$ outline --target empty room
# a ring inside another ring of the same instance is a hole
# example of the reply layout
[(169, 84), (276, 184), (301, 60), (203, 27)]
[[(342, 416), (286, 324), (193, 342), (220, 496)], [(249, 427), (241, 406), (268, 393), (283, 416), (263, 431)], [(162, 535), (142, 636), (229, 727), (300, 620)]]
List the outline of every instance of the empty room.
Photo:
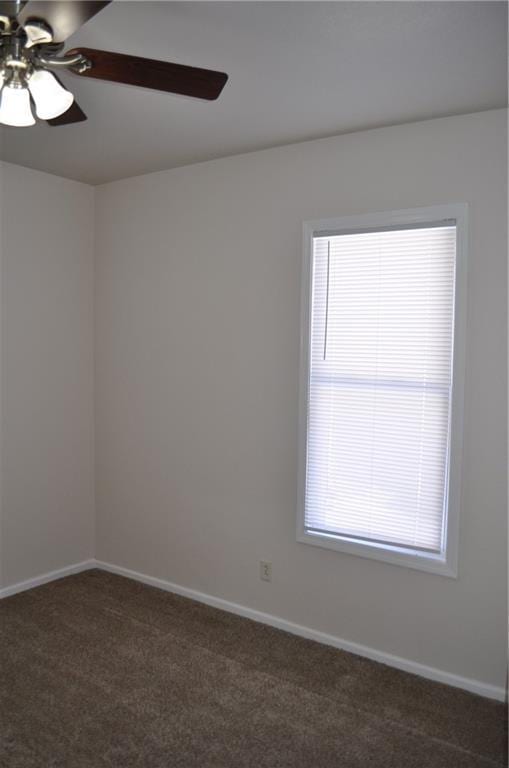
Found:
[(507, 765), (507, 414), (508, 5), (497, 1), (405, 2), (147, 2), (68, 0), (0, 0), (0, 768), (499, 768)]

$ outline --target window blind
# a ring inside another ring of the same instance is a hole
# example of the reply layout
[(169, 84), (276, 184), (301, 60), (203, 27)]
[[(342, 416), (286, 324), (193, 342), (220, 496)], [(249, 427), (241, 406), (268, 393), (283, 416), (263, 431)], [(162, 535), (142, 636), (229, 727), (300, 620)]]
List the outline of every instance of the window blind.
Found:
[(442, 551), (447, 494), (450, 408), (451, 398), (456, 244), (456, 226), (452, 220), (435, 225), (313, 236), (310, 353), (308, 392), (305, 525), (307, 531), (437, 553)]

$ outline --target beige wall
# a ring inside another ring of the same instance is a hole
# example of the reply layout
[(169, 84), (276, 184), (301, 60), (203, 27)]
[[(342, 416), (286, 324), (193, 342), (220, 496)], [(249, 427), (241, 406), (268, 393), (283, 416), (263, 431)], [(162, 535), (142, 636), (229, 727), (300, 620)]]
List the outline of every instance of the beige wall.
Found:
[[(340, 637), (486, 683), (504, 686), (506, 666), (506, 484), (506, 115), (499, 111), (376, 130), (229, 158), (105, 185), (96, 192), (96, 387), (97, 555), (100, 559), (230, 600)], [(471, 245), (470, 256), (464, 461), (458, 580), (451, 579), (299, 544), (295, 540), (301, 225), (307, 219), (464, 201), (470, 204)], [(258, 577), (258, 560), (273, 561), (273, 583), (262, 583)]]
[[(489, 112), (355, 134), (221, 160), (115, 183), (97, 189), (12, 165), (0, 164), (0, 361), (1, 447), (0, 587), (93, 557), (209, 593), (348, 640), (500, 687), (505, 682), (506, 486), (506, 124), (504, 112)], [(312, 547), (295, 542), (299, 307), (301, 223), (306, 219), (461, 201), (469, 202), (471, 223), (464, 463), (458, 580), (453, 580)], [(97, 202), (96, 257), (96, 400), (97, 536), (94, 544), (94, 210)], [(273, 561), (273, 583), (258, 579), (258, 560)]]
[(93, 557), (94, 549), (93, 403), (93, 189), (85, 185), (8, 164), (0, 164), (1, 348), (0, 364), (2, 437), (1, 450), (0, 585), (5, 586)]

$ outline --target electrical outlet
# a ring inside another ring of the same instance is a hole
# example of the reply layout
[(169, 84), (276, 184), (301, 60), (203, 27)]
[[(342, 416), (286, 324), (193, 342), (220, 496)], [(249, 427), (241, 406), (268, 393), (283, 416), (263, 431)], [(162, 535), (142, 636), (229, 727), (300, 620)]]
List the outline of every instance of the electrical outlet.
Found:
[(272, 563), (267, 561), (260, 561), (260, 579), (264, 581), (271, 582), (272, 578)]

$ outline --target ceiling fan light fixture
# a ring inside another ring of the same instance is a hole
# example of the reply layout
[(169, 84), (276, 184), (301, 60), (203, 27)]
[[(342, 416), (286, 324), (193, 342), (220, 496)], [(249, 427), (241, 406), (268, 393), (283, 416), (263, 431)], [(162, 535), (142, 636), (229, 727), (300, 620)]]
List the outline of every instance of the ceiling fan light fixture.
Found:
[(35, 103), (37, 116), (43, 120), (49, 120), (57, 117), (66, 112), (70, 107), (74, 100), (74, 95), (64, 88), (53, 74), (47, 70), (37, 69), (31, 74), (28, 84), (32, 96)]
[(12, 78), (2, 89), (0, 103), (0, 123), (10, 126), (17, 127), (27, 127), (35, 124), (35, 120), (32, 113), (30, 102), (30, 94), (26, 86), (17, 78)]
[(64, 53), (66, 41), (84, 24), (112, 2), (112, 0), (76, 0), (70, 1), (30, 0), (0, 0), (0, 122), (15, 126), (35, 125), (31, 104), (37, 118), (55, 127), (86, 121), (86, 116), (69, 92), (51, 72), (64, 70), (81, 77), (85, 77), (211, 101), (218, 99), (228, 79), (228, 75), (223, 72), (114, 52), (78, 47)]

